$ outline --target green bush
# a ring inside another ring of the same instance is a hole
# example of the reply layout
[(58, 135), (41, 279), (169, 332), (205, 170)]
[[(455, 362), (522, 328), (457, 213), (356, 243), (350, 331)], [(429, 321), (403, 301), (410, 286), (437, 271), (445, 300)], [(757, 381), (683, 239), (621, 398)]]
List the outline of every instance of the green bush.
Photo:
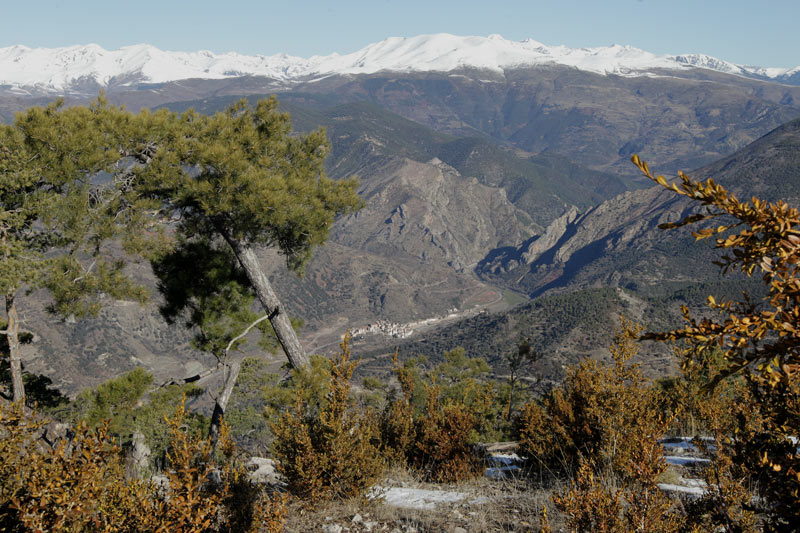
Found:
[[(153, 375), (141, 368), (137, 368), (127, 373), (103, 383), (92, 389), (85, 390), (72, 402), (67, 410), (67, 420), (74, 425), (84, 422), (90, 427), (98, 427), (105, 419), (109, 421), (108, 432), (113, 435), (125, 446), (131, 443), (134, 432), (141, 432), (152, 452), (153, 468), (159, 468), (167, 450), (171, 436), (166, 420), (185, 397), (193, 397), (202, 394), (203, 390), (194, 384), (178, 385), (171, 385), (150, 391), (153, 380)], [(184, 416), (184, 423), (194, 431), (204, 431), (208, 426), (208, 421), (203, 415), (187, 412)]]

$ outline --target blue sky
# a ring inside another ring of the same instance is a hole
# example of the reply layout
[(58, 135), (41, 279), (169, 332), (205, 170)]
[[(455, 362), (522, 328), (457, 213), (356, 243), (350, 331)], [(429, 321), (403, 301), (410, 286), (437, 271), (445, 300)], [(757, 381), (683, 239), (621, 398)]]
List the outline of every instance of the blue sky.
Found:
[(705, 53), (740, 64), (783, 67), (800, 66), (800, 0), (487, 0), (483, 1), (457, 0), (270, 0), (254, 1), (160, 0), (19, 0), (3, 2), (0, 17), (0, 47), (21, 44), (32, 47), (51, 47), (95, 43), (109, 49), (145, 42), (166, 50), (205, 50), (269, 55), (282, 52), (303, 57), (334, 52), (348, 53), (389, 36), (408, 36), (443, 32), (461, 35), (487, 35), (495, 33), (516, 41), (529, 37), (549, 45), (562, 44), (572, 47), (628, 44), (656, 53)]

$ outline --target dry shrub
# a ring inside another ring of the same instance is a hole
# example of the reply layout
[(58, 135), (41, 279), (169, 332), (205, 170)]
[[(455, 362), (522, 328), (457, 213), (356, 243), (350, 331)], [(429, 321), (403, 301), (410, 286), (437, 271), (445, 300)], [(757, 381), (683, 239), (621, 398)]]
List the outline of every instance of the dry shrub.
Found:
[(72, 439), (61, 439), (53, 449), (39, 441), (40, 429), (46, 423), (33, 415), (26, 414), (16, 405), (1, 407), (0, 414), (3, 436), (0, 454), (3, 473), (3, 511), (2, 524), (6, 530), (59, 531), (93, 531), (97, 530), (138, 531), (137, 524), (153, 510), (153, 502), (149, 497), (150, 491), (144, 483), (133, 480), (126, 482), (119, 449), (109, 437), (107, 422), (94, 430), (88, 429), (85, 424), (78, 426)]
[(427, 398), (424, 414), (419, 418), (416, 430), (417, 437), (411, 449), (410, 464), (421, 472), (426, 480), (438, 482), (453, 482), (474, 477), (482, 471), (482, 463), (474, 453), (470, 445), (470, 434), (478, 428), (478, 419), (474, 412), (463, 403), (449, 401), (442, 403), (440, 388), (434, 384), (426, 386)]
[[(715, 247), (726, 252), (715, 262), (725, 275), (738, 271), (749, 277), (759, 273), (768, 295), (759, 300), (745, 293), (737, 300), (718, 301), (710, 294), (707, 301), (710, 312), (703, 318), (695, 317), (686, 306), (682, 308), (685, 321), (682, 328), (649, 335), (650, 339), (670, 341), (683, 340), (692, 348), (683, 362), (686, 367), (718, 350), (722, 352), (721, 370), (710, 383), (712, 387), (732, 378), (741, 379), (748, 390), (748, 402), (735, 406), (732, 430), (718, 436), (715, 462), (721, 468), (707, 473), (718, 486), (708, 494), (708, 517), (714, 528), (745, 530), (753, 527), (752, 510), (757, 513), (766, 531), (798, 531), (800, 527), (800, 456), (797, 440), (800, 423), (800, 255), (800, 211), (781, 200), (771, 203), (755, 197), (742, 201), (712, 179), (699, 183), (680, 171), (677, 182), (671, 183), (663, 176), (653, 174), (646, 163), (634, 154), (632, 160), (645, 176), (674, 193), (691, 199), (704, 207), (678, 221), (660, 225), (664, 229), (700, 224), (707, 225), (692, 232), (696, 240), (716, 237)], [(755, 498), (747, 499), (748, 486), (755, 488)]]
[[(168, 486), (163, 491), (150, 482), (126, 478), (124, 460), (119, 447), (108, 433), (108, 421), (91, 430), (84, 424), (77, 427), (72, 438), (60, 440), (52, 449), (38, 440), (44, 423), (34, 415), (25, 415), (18, 406), (0, 406), (0, 458), (2, 473), (0, 484), (0, 526), (7, 531), (87, 531), (129, 532), (150, 531), (205, 532), (222, 531), (281, 531), (285, 511), (283, 498), (270, 499), (260, 492), (252, 499), (251, 512), (243, 514), (240, 508), (231, 506), (234, 502), (242, 503), (235, 490), (243, 484), (244, 470), (232, 460), (219, 467), (213, 462), (208, 441), (192, 435), (183, 428), (184, 408), (182, 404), (168, 423), (172, 439), (168, 456)], [(219, 473), (219, 483), (211, 483), (215, 473)]]
[[(686, 503), (687, 526), (697, 531), (712, 531), (721, 525), (743, 532), (758, 531), (754, 489), (763, 483), (755, 477), (749, 465), (756, 464), (763, 456), (759, 453), (747, 456), (762, 445), (758, 435), (764, 432), (765, 417), (742, 378), (729, 378), (711, 386), (724, 368), (723, 351), (717, 348), (700, 355), (690, 346), (675, 350), (684, 362), (681, 379), (674, 379), (663, 392), (666, 409), (678, 409), (683, 419), (681, 426), (694, 430), (681, 433), (696, 436), (694, 443), (703, 455), (713, 459), (699, 474), (707, 485), (714, 488), (699, 498)], [(702, 434), (710, 439), (698, 437)]]
[(665, 416), (659, 408), (659, 398), (645, 381), (637, 366), (627, 363), (638, 351), (637, 339), (642, 329), (622, 318), (621, 325), (610, 348), (614, 362), (611, 366), (587, 360), (568, 370), (565, 382), (557, 388), (540, 404), (526, 406), (523, 412), (521, 428), (521, 445), (524, 451), (536, 458), (542, 466), (548, 466), (557, 471), (575, 474), (568, 486), (553, 497), (556, 507), (565, 514), (568, 528), (572, 531), (636, 531), (675, 532), (682, 526), (682, 518), (671, 501), (658, 488), (658, 479), (667, 469), (659, 439), (671, 425), (672, 415)]
[(639, 451), (633, 444), (635, 435), (644, 434), (655, 443), (662, 434), (662, 427), (672, 419), (663, 415), (657, 398), (636, 365), (627, 364), (638, 351), (637, 339), (642, 329), (621, 317), (621, 326), (610, 348), (614, 364), (607, 364), (588, 359), (568, 368), (565, 380), (539, 403), (529, 403), (524, 406), (520, 418), (520, 444), (522, 452), (530, 457), (542, 467), (557, 472), (575, 473), (582, 458), (591, 458), (599, 464), (613, 466), (618, 472), (627, 472), (635, 454)]
[(413, 395), (414, 391), (414, 377), (408, 370), (398, 364), (398, 351), (394, 352), (393, 359), (395, 373), (401, 386), (400, 395), (387, 405), (380, 419), (381, 451), (391, 464), (405, 466), (407, 461), (407, 457), (416, 437), (414, 417)]
[(589, 463), (585, 462), (579, 466), (576, 477), (569, 488), (553, 496), (553, 500), (557, 508), (567, 515), (566, 525), (570, 531), (606, 533), (624, 531), (621, 518), (623, 506), (621, 489), (610, 485), (608, 479), (598, 478)]
[(350, 396), (350, 381), (357, 362), (351, 360), (348, 335), (341, 344), (341, 350), (333, 359), (330, 371), (330, 386), (326, 403), (317, 408), (304, 402), (299, 391), (293, 411), (285, 413), (272, 427), (275, 438), (273, 445), (274, 453), (278, 461), (278, 470), (286, 477), (290, 493), (314, 501), (354, 497), (363, 495), (383, 470), (384, 463), (379, 450), (377, 420), (370, 412), (355, 409)]
[(401, 395), (388, 405), (381, 419), (381, 439), (383, 451), (390, 461), (403, 462), (421, 474), (425, 480), (439, 482), (454, 482), (474, 477), (482, 471), (482, 463), (474, 454), (471, 444), (481, 423), (480, 415), (489, 399), (487, 388), (467, 386), (462, 392), (464, 397), (471, 397), (473, 401), (469, 404), (458, 398), (443, 398), (442, 390), (432, 378), (432, 383), (424, 383), (425, 393), (425, 406), (423, 411), (415, 416), (412, 399), (414, 390), (414, 377), (408, 369), (398, 365), (396, 353), (394, 359), (395, 372), (401, 385)]

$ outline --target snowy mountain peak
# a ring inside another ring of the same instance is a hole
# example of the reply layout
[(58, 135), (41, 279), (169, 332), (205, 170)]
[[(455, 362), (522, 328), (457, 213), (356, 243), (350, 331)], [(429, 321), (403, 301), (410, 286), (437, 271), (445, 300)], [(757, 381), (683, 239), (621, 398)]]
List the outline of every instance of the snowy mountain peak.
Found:
[(15, 87), (34, 87), (41, 90), (66, 91), (80, 84), (93, 83), (102, 87), (174, 81), (191, 78), (218, 79), (247, 75), (263, 76), (283, 81), (330, 74), (367, 74), (383, 71), (451, 71), (463, 68), (485, 69), (500, 72), (507, 68), (547, 65), (563, 65), (601, 74), (640, 75), (656, 69), (704, 68), (737, 75), (780, 79), (796, 73), (800, 67), (793, 69), (745, 67), (700, 54), (689, 54), (673, 56), (657, 55), (626, 45), (575, 49), (564, 46), (548, 46), (532, 39), (512, 41), (495, 34), (486, 37), (449, 35), (443, 33), (405, 38), (393, 37), (369, 45), (353, 53), (316, 56), (306, 59), (285, 54), (248, 56), (230, 52), (218, 55), (206, 50), (194, 52), (166, 52), (147, 44), (130, 45), (110, 52), (95, 44), (49, 49), (18, 45), (0, 49), (0, 84)]

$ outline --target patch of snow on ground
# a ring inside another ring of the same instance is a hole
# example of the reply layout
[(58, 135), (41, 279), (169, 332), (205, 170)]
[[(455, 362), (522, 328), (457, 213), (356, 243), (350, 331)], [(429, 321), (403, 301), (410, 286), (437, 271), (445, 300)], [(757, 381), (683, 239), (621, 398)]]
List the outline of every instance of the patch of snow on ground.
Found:
[[(400, 508), (424, 510), (431, 510), (442, 504), (451, 504), (463, 502), (469, 498), (468, 494), (463, 492), (443, 491), (414, 488), (396, 487), (386, 488), (376, 487), (369, 493), (368, 498), (382, 498), (385, 504)], [(476, 497), (466, 502), (470, 504), (481, 504), (488, 503), (489, 499), (485, 497)]]
[(663, 456), (667, 464), (679, 466), (697, 466), (706, 464), (710, 463), (710, 459), (706, 458), (699, 457), (679, 456)]
[(467, 494), (460, 492), (453, 492), (397, 487), (390, 488), (378, 488), (371, 493), (370, 498), (379, 497), (383, 499), (386, 504), (402, 508), (426, 510), (431, 510), (440, 504), (449, 504), (461, 502), (467, 498)]
[(484, 475), (490, 479), (505, 479), (515, 477), (521, 470), (519, 466), (522, 462), (521, 458), (515, 453), (502, 454), (498, 453), (487, 457), (487, 462), (490, 466), (486, 468)]
[(685, 494), (696, 497), (701, 497), (705, 494), (706, 490), (705, 488), (688, 486), (662, 483), (659, 483), (658, 486), (659, 489), (665, 492), (669, 492)]

